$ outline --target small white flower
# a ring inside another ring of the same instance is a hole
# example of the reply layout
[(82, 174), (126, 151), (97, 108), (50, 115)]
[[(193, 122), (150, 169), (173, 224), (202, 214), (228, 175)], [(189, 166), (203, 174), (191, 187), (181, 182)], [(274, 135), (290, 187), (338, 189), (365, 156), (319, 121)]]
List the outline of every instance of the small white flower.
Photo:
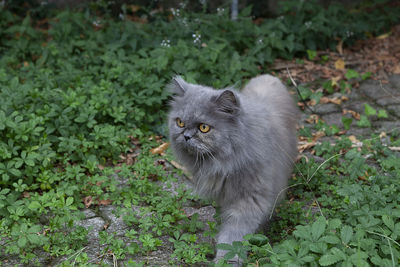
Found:
[(173, 16), (179, 17), (180, 15), (180, 9), (177, 9), (171, 8), (171, 13), (172, 11)]
[(310, 28), (312, 24), (312, 21), (309, 21), (305, 22), (305, 24), (306, 28)]
[(195, 43), (193, 44), (201, 43), (201, 35), (196, 33), (192, 34), (193, 39), (194, 38), (193, 42)]
[(217, 14), (221, 16), (222, 15), (224, 14), (225, 10), (224, 8), (217, 8)]
[(121, 13), (120, 12), (119, 17), (122, 21), (123, 20), (125, 19), (124, 15), (125, 14)]
[(97, 27), (99, 27), (101, 25), (101, 21), (100, 20), (96, 20), (92, 22), (94, 26), (95, 25)]
[(346, 33), (346, 37), (348, 37), (348, 38), (354, 35), (354, 32), (348, 31), (346, 31), (345, 35)]
[(166, 39), (162, 40), (161, 44), (159, 44), (163, 47), (170, 47), (170, 40), (169, 39), (165, 40)]
[(258, 39), (257, 42), (259, 44), (263, 44), (263, 39)]

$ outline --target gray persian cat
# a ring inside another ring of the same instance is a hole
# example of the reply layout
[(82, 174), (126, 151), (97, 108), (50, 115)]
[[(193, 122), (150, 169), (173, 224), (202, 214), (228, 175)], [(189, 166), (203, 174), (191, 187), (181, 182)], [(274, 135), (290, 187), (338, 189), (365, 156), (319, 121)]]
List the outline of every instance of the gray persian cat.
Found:
[[(264, 75), (252, 79), (241, 92), (232, 89), (216, 90), (209, 87), (187, 83), (181, 77), (175, 77), (170, 86), (174, 95), (171, 105), (168, 122), (171, 146), (176, 157), (188, 170), (193, 175), (194, 191), (202, 197), (215, 200), (221, 209), (222, 224), (217, 239), (217, 243), (229, 243), (242, 240), (244, 235), (254, 233), (267, 219), (273, 211), (274, 206), (283, 196), (297, 153), (296, 124), (298, 117), (298, 112), (293, 100), (285, 87), (278, 78), (268, 75)], [(217, 250), (216, 259), (222, 258), (227, 251)]]

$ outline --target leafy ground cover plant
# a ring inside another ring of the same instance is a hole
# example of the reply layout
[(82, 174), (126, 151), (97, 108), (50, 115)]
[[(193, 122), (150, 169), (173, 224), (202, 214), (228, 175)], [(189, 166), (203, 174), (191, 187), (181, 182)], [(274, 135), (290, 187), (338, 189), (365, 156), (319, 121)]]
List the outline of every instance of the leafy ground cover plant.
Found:
[[(41, 265), (37, 256), (43, 254), (49, 259), (66, 256), (61, 266), (93, 264), (83, 249), (87, 242), (88, 229), (74, 224), (84, 217), (79, 210), (91, 204), (100, 206), (110, 202), (121, 207), (116, 210), (131, 228), (124, 239), (116, 238), (115, 233), (100, 232), (102, 255), (112, 255), (119, 260), (134, 254), (145, 254), (155, 250), (167, 242), (172, 244), (171, 264), (195, 264), (207, 262), (212, 253), (211, 246), (198, 242), (198, 231), (204, 227), (195, 216), (185, 216), (181, 206), (191, 198), (186, 190), (180, 189), (174, 197), (155, 182), (174, 179), (159, 165), (153, 163), (159, 159), (148, 151), (158, 145), (144, 137), (156, 132), (166, 134), (162, 123), (168, 95), (164, 88), (174, 73), (185, 73), (187, 80), (223, 87), (263, 72), (264, 65), (278, 57), (287, 58), (335, 45), (335, 37), (342, 38), (345, 42), (364, 37), (366, 33), (377, 34), (398, 20), (399, 7), (377, 6), (370, 17), (362, 8), (349, 13), (341, 6), (323, 9), (306, 1), (294, 8), (289, 0), (278, 19), (267, 19), (258, 26), (248, 17), (250, 9), (243, 10), (238, 22), (232, 22), (227, 13), (211, 14), (193, 14), (182, 11), (152, 17), (149, 23), (139, 24), (127, 19), (115, 20), (88, 10), (84, 12), (56, 11), (38, 21), (33, 15), (19, 16), (2, 7), (0, 14), (0, 212), (1, 259), (18, 254), (22, 264)], [(291, 192), (295, 200), (278, 209), (277, 216), (284, 219), (273, 225), (269, 236), (283, 237), (270, 240), (261, 235), (253, 235), (247, 242), (233, 244), (230, 256), (237, 254), (248, 261), (275, 265), (338, 264), (398, 264), (399, 252), (397, 199), (399, 170), (395, 154), (375, 140), (367, 141), (361, 151), (351, 149), (348, 141), (344, 140), (333, 148), (327, 143), (316, 147), (317, 154), (331, 160), (322, 166), (312, 161), (299, 163), (297, 178), (300, 184), (293, 184)], [(119, 188), (114, 168), (132, 149), (138, 153), (132, 162), (117, 166), (118, 174), (127, 178), (127, 185)], [(311, 201), (318, 204), (320, 217), (315, 219), (311, 207), (307, 212), (302, 208)], [(375, 116), (373, 108), (365, 106), (365, 117)], [(142, 206), (137, 214), (130, 212), (135, 205)], [(305, 96), (316, 100), (322, 96), (311, 93)], [(286, 215), (278, 210), (287, 210), (299, 217)], [(370, 161), (378, 165), (378, 171), (368, 166)], [(378, 109), (377, 116), (384, 116), (384, 112)], [(132, 261), (129, 266), (141, 266)], [(350, 181), (339, 177), (350, 176)], [(345, 151), (344, 156), (334, 156)], [(101, 257), (97, 264), (104, 264)]]
[[(247, 241), (240, 244), (244, 248), (239, 249), (237, 244), (226, 248), (233, 251), (228, 257), (237, 255), (243, 259), (264, 266), (397, 266), (399, 262), (399, 211), (398, 207), (399, 173), (398, 155), (383, 145), (378, 136), (363, 141), (363, 148), (351, 148), (351, 143), (346, 137), (334, 146), (328, 143), (315, 147), (316, 153), (326, 159), (323, 163), (307, 162), (303, 159), (297, 166), (297, 173), (289, 192), (289, 200), (278, 209), (277, 215), (283, 223), (279, 224), (273, 223), (273, 227), (267, 234), (270, 238), (263, 235), (251, 235), (247, 237)], [(307, 205), (303, 204), (297, 210), (292, 207), (298, 201), (292, 199), (298, 199), (312, 204)], [(248, 255), (239, 251), (251, 251)], [(371, 167), (371, 163), (379, 165)], [(309, 210), (303, 210), (308, 206)]]

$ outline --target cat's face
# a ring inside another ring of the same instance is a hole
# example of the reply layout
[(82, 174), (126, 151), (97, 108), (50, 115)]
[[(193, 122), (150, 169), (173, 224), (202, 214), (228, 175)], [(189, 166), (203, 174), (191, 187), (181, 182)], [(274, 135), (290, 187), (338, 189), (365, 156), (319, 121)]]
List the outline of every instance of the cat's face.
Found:
[(239, 103), (237, 102), (234, 94), (230, 91), (219, 91), (204, 87), (186, 83), (182, 80), (179, 80), (180, 84), (175, 84), (178, 88), (177, 94), (171, 104), (171, 110), (169, 114), (169, 122), (170, 140), (174, 148), (177, 152), (184, 153), (195, 156), (210, 157), (214, 157), (232, 150), (232, 145), (230, 141), (230, 135), (234, 134), (235, 122), (233, 117), (238, 108)]

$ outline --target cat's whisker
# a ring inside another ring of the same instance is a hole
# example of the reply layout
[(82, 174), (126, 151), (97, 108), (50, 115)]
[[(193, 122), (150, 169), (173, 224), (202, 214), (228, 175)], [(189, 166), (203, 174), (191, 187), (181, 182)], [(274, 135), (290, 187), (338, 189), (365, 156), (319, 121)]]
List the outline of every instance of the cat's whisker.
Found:
[(212, 152), (207, 148), (205, 148), (205, 151), (207, 155), (215, 161), (216, 161), (216, 159)]

